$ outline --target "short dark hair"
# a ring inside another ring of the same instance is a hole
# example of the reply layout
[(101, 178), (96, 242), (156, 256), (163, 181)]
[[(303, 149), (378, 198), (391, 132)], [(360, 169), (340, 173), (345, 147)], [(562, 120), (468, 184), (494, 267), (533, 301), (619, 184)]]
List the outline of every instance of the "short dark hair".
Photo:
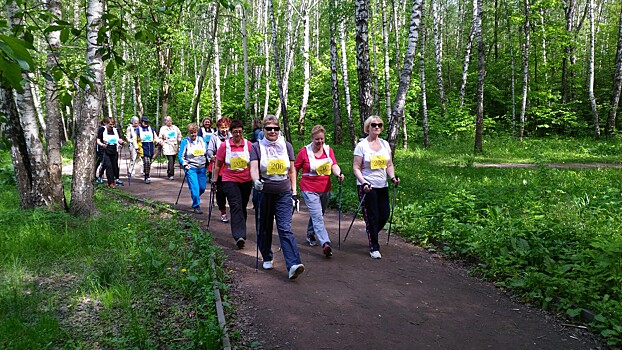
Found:
[(241, 121), (237, 120), (234, 120), (231, 122), (230, 129), (231, 130), (239, 128), (243, 129), (243, 125)]

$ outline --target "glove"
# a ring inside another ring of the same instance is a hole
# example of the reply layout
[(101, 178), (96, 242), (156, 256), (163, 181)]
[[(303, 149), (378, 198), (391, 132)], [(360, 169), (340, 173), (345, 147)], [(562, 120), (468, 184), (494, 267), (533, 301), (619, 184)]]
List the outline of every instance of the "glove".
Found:
[(396, 188), (399, 185), (400, 181), (399, 177), (396, 176), (391, 179), (391, 180), (393, 183)]
[(299, 198), (297, 194), (292, 194), (292, 197), (293, 211), (299, 212)]
[(253, 186), (256, 191), (263, 191), (263, 181), (262, 181), (259, 179), (253, 181)]
[(217, 187), (217, 183), (216, 181), (212, 181), (211, 184), (211, 191), (215, 192)]

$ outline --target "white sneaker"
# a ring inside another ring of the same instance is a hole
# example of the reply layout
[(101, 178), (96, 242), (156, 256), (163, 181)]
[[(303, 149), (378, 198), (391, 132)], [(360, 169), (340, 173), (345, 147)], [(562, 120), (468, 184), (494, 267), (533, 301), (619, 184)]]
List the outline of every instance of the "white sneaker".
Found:
[(289, 279), (296, 279), (304, 270), (304, 265), (302, 264), (298, 264), (291, 266), (289, 270)]
[(266, 270), (270, 270), (273, 269), (273, 261), (271, 260), (269, 261), (263, 261), (262, 267)]
[(150, 184), (151, 182), (151, 178), (149, 177), (150, 178), (147, 178), (143, 181), (147, 184)]
[(371, 251), (370, 254), (371, 258), (376, 259), (381, 259), (382, 257), (379, 251)]
[(224, 223), (228, 223), (229, 221), (227, 215), (228, 214), (222, 214), (221, 217), (221, 221)]
[(169, 176), (168, 179), (169, 180), (174, 180), (174, 177), (173, 176)]

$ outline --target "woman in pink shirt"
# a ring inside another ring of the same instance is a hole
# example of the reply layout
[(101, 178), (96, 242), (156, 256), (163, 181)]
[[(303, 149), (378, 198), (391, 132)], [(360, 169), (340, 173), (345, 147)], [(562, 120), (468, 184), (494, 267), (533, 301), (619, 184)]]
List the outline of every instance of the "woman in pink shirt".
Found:
[(339, 182), (343, 182), (344, 176), (335, 158), (333, 150), (329, 146), (325, 144), (325, 129), (322, 125), (317, 125), (312, 128), (311, 135), (312, 142), (300, 150), (296, 158), (294, 165), (298, 173), (302, 173), (302, 177), (300, 181), (300, 187), (303, 198), (309, 210), (310, 216), (307, 228), (307, 242), (312, 246), (316, 246), (318, 239), (326, 257), (332, 256), (332, 249), (330, 245), (330, 239), (322, 218), (328, 204), (331, 186), (330, 175), (333, 174), (337, 177)]
[(213, 170), (213, 181), (222, 175), (222, 183), (223, 191), (230, 206), (231, 226), (232, 235), (238, 248), (241, 249), (245, 246), (246, 234), (247, 206), (252, 188), (252, 182), (250, 174), (250, 151), (252, 144), (247, 140), (243, 138), (243, 126), (240, 121), (234, 120), (231, 124), (230, 128), (232, 136), (231, 138), (222, 142), (218, 148), (216, 155), (216, 161)]

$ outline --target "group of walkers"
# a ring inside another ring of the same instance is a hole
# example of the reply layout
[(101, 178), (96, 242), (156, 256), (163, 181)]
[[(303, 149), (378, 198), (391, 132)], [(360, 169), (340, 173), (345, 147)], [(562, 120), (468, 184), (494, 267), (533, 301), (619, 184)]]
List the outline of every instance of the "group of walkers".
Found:
[[(174, 150), (185, 173), (184, 178), (190, 191), (194, 213), (202, 214), (201, 197), (209, 184), (215, 196), (223, 223), (229, 222), (225, 205), (229, 203), (231, 233), (237, 248), (244, 249), (246, 241), (247, 205), (252, 194), (256, 217), (257, 249), (262, 257), (262, 269), (273, 269), (272, 233), (275, 222), (280, 245), (290, 280), (296, 278), (305, 270), (292, 229), (292, 216), (298, 205), (297, 175), (301, 173), (300, 190), (310, 215), (306, 230), (306, 240), (311, 247), (319, 245), (327, 258), (334, 254), (323, 217), (329, 200), (331, 185), (330, 175), (334, 175), (341, 185), (345, 178), (332, 149), (325, 142), (326, 130), (320, 124), (311, 129), (311, 142), (295, 153), (292, 144), (286, 141), (281, 131), (278, 118), (268, 114), (263, 120), (254, 119), (251, 141), (244, 138), (242, 122), (224, 117), (218, 120), (214, 129), (210, 118), (205, 118), (200, 127), (193, 122), (187, 126), (188, 136), (182, 139), (178, 129), (168, 117), (158, 135), (153, 130), (144, 116), (138, 126), (138, 118), (132, 118), (132, 125), (128, 126), (127, 137), (130, 148), (131, 168), (137, 158), (142, 158), (145, 183), (150, 184), (149, 170), (154, 144), (161, 144), (168, 161), (167, 178), (173, 179)], [(360, 140), (354, 151), (353, 169), (369, 242), (369, 255), (376, 260), (381, 258), (378, 234), (387, 222), (390, 214), (388, 180), (398, 187), (400, 180), (395, 175), (389, 144), (379, 137), (383, 128), (383, 120), (377, 116), (371, 116), (363, 123), (366, 137)], [(102, 143), (111, 144), (112, 137), (103, 131)], [(118, 179), (118, 165), (108, 179)]]

